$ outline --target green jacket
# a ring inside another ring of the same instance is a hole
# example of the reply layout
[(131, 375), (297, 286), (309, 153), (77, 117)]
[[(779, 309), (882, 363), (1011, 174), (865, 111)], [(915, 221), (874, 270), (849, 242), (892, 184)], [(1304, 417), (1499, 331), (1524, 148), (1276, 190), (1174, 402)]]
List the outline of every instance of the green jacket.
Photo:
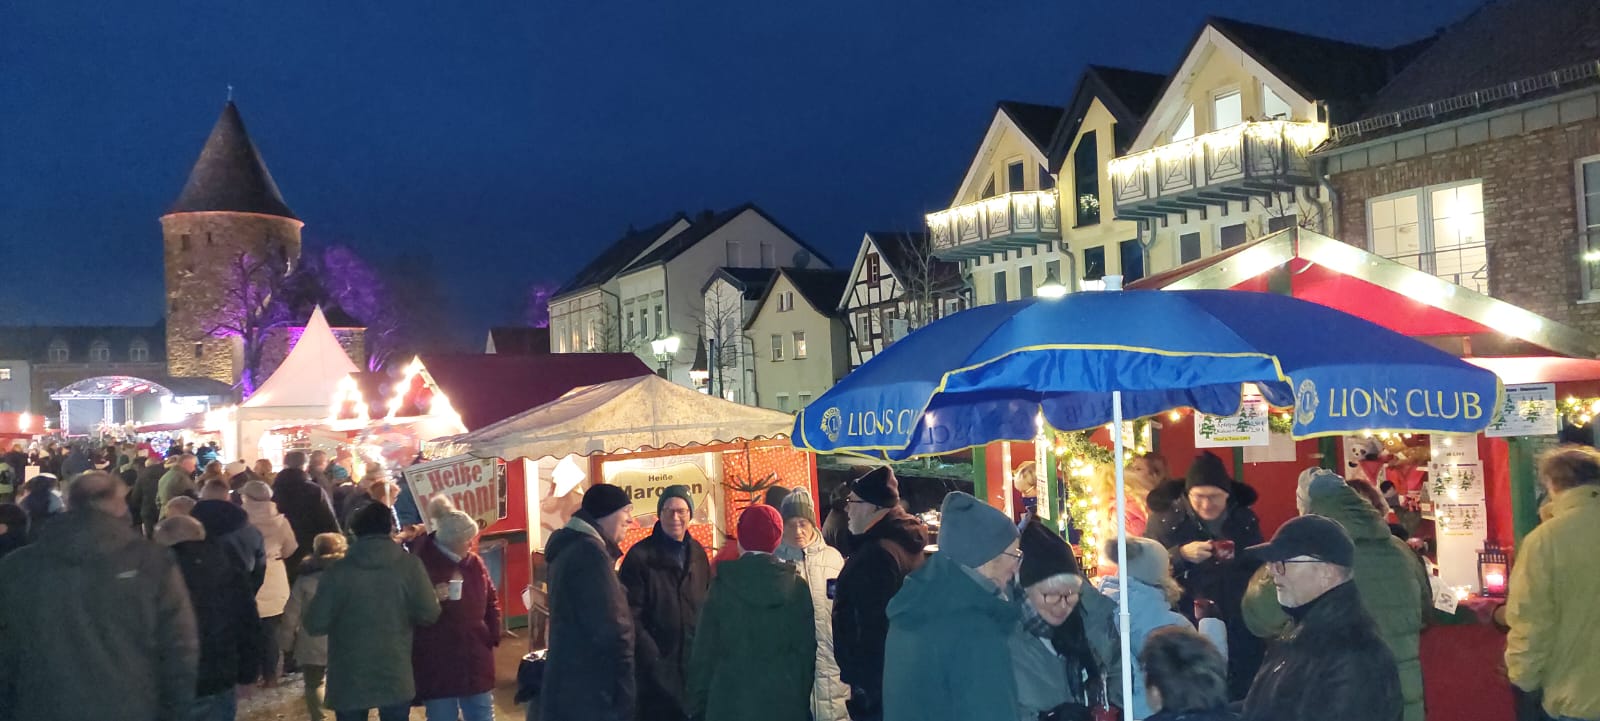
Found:
[[(1408, 545), (1393, 536), (1383, 517), (1354, 490), (1343, 484), (1312, 484), (1307, 513), (1325, 516), (1339, 523), (1350, 535), (1356, 546), (1354, 580), (1364, 607), (1376, 622), (1380, 634), (1396, 658), (1405, 706), (1405, 721), (1423, 721), (1423, 685), (1419, 646), (1424, 614), (1431, 605), (1431, 591), (1424, 565)], [(1289, 619), (1278, 603), (1275, 587), (1266, 567), (1261, 568), (1251, 580), (1242, 605), (1246, 624), (1252, 633), (1263, 638), (1277, 638), (1289, 627)]]
[(707, 721), (740, 721), (759, 718), (771, 721), (808, 721), (816, 655), (816, 645), (811, 592), (795, 567), (768, 554), (749, 554), (719, 564), (697, 626), (689, 662), (686, 689), (686, 710), (691, 718)]
[(1510, 682), (1525, 690), (1543, 690), (1543, 706), (1552, 717), (1600, 718), (1600, 665), (1593, 657), (1600, 645), (1600, 579), (1600, 558), (1594, 551), (1600, 547), (1600, 487), (1582, 486), (1557, 493), (1550, 504), (1552, 517), (1525, 537), (1517, 551), (1509, 588), (1507, 619), (1510, 626), (1505, 659)]
[(909, 575), (888, 606), (889, 630), (886, 644), (883, 695), (883, 721), (961, 721), (1014, 718), (1019, 705), (1008, 640), (1021, 620), (1017, 609), (971, 571), (937, 551), (916, 571)]
[(345, 558), (322, 572), (317, 591), (303, 618), (304, 629), (312, 636), (328, 636), (328, 669), (325, 707), (338, 711), (362, 710), (411, 701), (415, 694), (412, 661), (412, 626), (433, 624), (442, 610), (423, 564), (387, 536), (368, 536), (355, 540)]

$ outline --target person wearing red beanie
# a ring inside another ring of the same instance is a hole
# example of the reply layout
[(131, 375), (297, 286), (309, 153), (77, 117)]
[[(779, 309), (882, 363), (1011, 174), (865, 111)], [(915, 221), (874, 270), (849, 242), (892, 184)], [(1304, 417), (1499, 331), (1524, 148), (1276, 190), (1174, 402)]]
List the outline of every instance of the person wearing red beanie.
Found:
[(745, 509), (737, 522), (737, 538), (743, 552), (739, 558), (721, 563), (713, 580), (693, 643), (688, 673), (686, 708), (690, 717), (710, 721), (736, 721), (759, 718), (775, 721), (808, 721), (816, 652), (811, 592), (795, 567), (772, 555), (782, 538), (782, 521), (777, 509), (762, 504)]

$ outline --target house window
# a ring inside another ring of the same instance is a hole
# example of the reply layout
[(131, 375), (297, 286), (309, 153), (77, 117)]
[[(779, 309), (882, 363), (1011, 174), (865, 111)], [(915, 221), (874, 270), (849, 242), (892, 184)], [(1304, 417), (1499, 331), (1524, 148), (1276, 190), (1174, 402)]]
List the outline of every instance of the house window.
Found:
[(1144, 276), (1144, 265), (1143, 250), (1137, 238), (1119, 242), (1119, 253), (1120, 265), (1124, 284), (1131, 283)]
[(656, 332), (661, 335), (667, 334), (667, 329), (664, 317), (664, 305), (658, 303), (654, 308), (654, 316)]
[(1025, 164), (1020, 160), (1009, 163), (1007, 167), (1007, 192), (1017, 192), (1025, 190)]
[(1242, 245), (1247, 241), (1246, 225), (1242, 223), (1233, 225), (1224, 226), (1219, 229), (1219, 245), (1220, 249), (1225, 250)]
[(1026, 299), (1035, 296), (1034, 273), (1034, 268), (1031, 266), (1025, 266), (1019, 269), (1019, 299)]
[(774, 361), (784, 361), (784, 351), (783, 336), (780, 334), (771, 334), (770, 338), (771, 342), (771, 359)]
[(780, 393), (776, 395), (778, 410), (787, 412), (790, 411), (789, 400), (789, 394)]
[(89, 353), (89, 360), (92, 362), (102, 363), (109, 362), (110, 358), (110, 353), (109, 344), (102, 340), (97, 340), (90, 344)]
[(995, 177), (991, 174), (987, 180), (987, 181), (979, 198), (988, 198), (996, 196), (995, 185)]
[(1578, 164), (1578, 209), (1581, 235), (1579, 241), (1580, 257), (1584, 261), (1581, 265), (1586, 297), (1593, 298), (1600, 297), (1600, 156), (1580, 160)]
[(147, 343), (141, 339), (136, 339), (130, 344), (129, 355), (130, 362), (147, 362), (149, 359), (149, 348)]
[(776, 267), (775, 256), (775, 249), (773, 245), (769, 243), (760, 243), (760, 263), (762, 268), (771, 268)]
[(67, 345), (64, 340), (56, 339), (49, 345), (47, 353), (49, 361), (53, 363), (63, 363), (68, 361), (69, 353)]
[(880, 324), (885, 346), (905, 336), (908, 330), (904, 320), (899, 319), (897, 309), (891, 308), (886, 308), (881, 311)]
[(1105, 261), (1105, 248), (1101, 246), (1086, 248), (1084, 252), (1085, 280), (1099, 280), (1106, 274)]
[(1263, 115), (1267, 120), (1289, 120), (1291, 116), (1291, 110), (1288, 104), (1268, 86), (1264, 84), (1260, 87), (1262, 91)]
[(1077, 227), (1097, 224), (1100, 220), (1100, 196), (1098, 190), (1098, 182), (1099, 168), (1096, 135), (1095, 130), (1083, 134), (1074, 153), (1073, 168), (1073, 187), (1076, 198), (1074, 209)]
[(1190, 105), (1184, 112), (1178, 123), (1174, 127), (1171, 137), (1170, 142), (1177, 142), (1190, 139), (1195, 136), (1195, 130), (1194, 107)]
[(1060, 260), (1050, 260), (1045, 263), (1046, 274), (1045, 281), (1047, 282), (1052, 278), (1059, 282), (1063, 282), (1060, 269)]
[(1239, 89), (1231, 89), (1219, 93), (1213, 97), (1212, 130), (1219, 130), (1232, 127), (1243, 123), (1242, 98)]
[(998, 271), (994, 273), (993, 282), (993, 295), (995, 303), (1003, 303), (1008, 301), (1008, 292), (1006, 273), (1005, 271)]
[(0, 381), (7, 381), (12, 380), (12, 368), (0, 368)]
[(942, 317), (947, 317), (961, 311), (961, 301), (958, 299), (945, 299), (942, 304)]
[(858, 348), (865, 349), (871, 347), (871, 318), (868, 313), (862, 312), (856, 316), (856, 337)]
[(1179, 240), (1180, 263), (1186, 263), (1197, 260), (1201, 257), (1202, 251), (1200, 233), (1196, 232), (1181, 234)]
[(1051, 190), (1056, 188), (1056, 182), (1054, 177), (1045, 166), (1041, 165), (1038, 168), (1038, 181), (1040, 190)]
[(726, 257), (727, 256), (726, 264), (731, 267), (740, 267), (741, 255), (741, 247), (739, 241), (733, 240), (729, 240), (725, 242)]
[(1290, 215), (1275, 216), (1268, 219), (1268, 233), (1275, 232), (1285, 229), (1298, 226), (1298, 217), (1295, 213)]
[(779, 294), (778, 301), (778, 312), (787, 312), (793, 310), (793, 292), (786, 291)]
[(804, 331), (796, 331), (792, 333), (794, 349), (793, 357), (796, 359), (803, 359), (807, 357), (806, 335)]
[(800, 392), (797, 397), (798, 399), (798, 406), (802, 409), (809, 405), (812, 395), (810, 392)]
[(880, 282), (881, 276), (881, 270), (879, 256), (875, 254), (869, 254), (867, 257), (867, 279), (869, 283), (876, 284)]
[(1370, 245), (1372, 252), (1400, 263), (1432, 274), (1478, 292), (1487, 292), (1487, 258), (1485, 245), (1481, 180), (1471, 182), (1426, 187), (1372, 200), (1368, 203)]
[(631, 340), (635, 337), (635, 312), (630, 310), (626, 313), (625, 328), (626, 337)]

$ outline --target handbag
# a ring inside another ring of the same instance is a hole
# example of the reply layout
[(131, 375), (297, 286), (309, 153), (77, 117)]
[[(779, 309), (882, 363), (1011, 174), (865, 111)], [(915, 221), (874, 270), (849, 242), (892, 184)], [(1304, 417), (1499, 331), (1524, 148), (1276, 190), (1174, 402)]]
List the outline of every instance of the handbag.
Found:
[(538, 696), (542, 686), (542, 678), (546, 665), (545, 650), (539, 650), (528, 653), (521, 659), (517, 673), (517, 690), (513, 701), (518, 704), (523, 704)]

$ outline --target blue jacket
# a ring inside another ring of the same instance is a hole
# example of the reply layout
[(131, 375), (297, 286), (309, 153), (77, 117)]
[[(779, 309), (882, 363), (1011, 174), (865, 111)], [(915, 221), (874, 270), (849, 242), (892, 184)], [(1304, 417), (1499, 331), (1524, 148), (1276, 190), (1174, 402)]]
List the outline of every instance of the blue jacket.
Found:
[(918, 570), (910, 574), (887, 608), (889, 627), (884, 656), (883, 695), (883, 721), (959, 721), (1013, 718), (1019, 709), (1009, 639), (1021, 620), (1016, 606), (1002, 598), (961, 565), (941, 553), (934, 553)]
[[(1133, 678), (1133, 711), (1135, 719), (1145, 719), (1152, 714), (1147, 702), (1144, 675), (1139, 659), (1139, 653), (1149, 635), (1158, 628), (1170, 626), (1188, 626), (1188, 620), (1172, 610), (1162, 590), (1130, 577), (1129, 581), (1128, 600), (1130, 619)], [(1114, 575), (1103, 580), (1101, 591), (1113, 601), (1119, 632), (1121, 628), (1119, 578)]]

